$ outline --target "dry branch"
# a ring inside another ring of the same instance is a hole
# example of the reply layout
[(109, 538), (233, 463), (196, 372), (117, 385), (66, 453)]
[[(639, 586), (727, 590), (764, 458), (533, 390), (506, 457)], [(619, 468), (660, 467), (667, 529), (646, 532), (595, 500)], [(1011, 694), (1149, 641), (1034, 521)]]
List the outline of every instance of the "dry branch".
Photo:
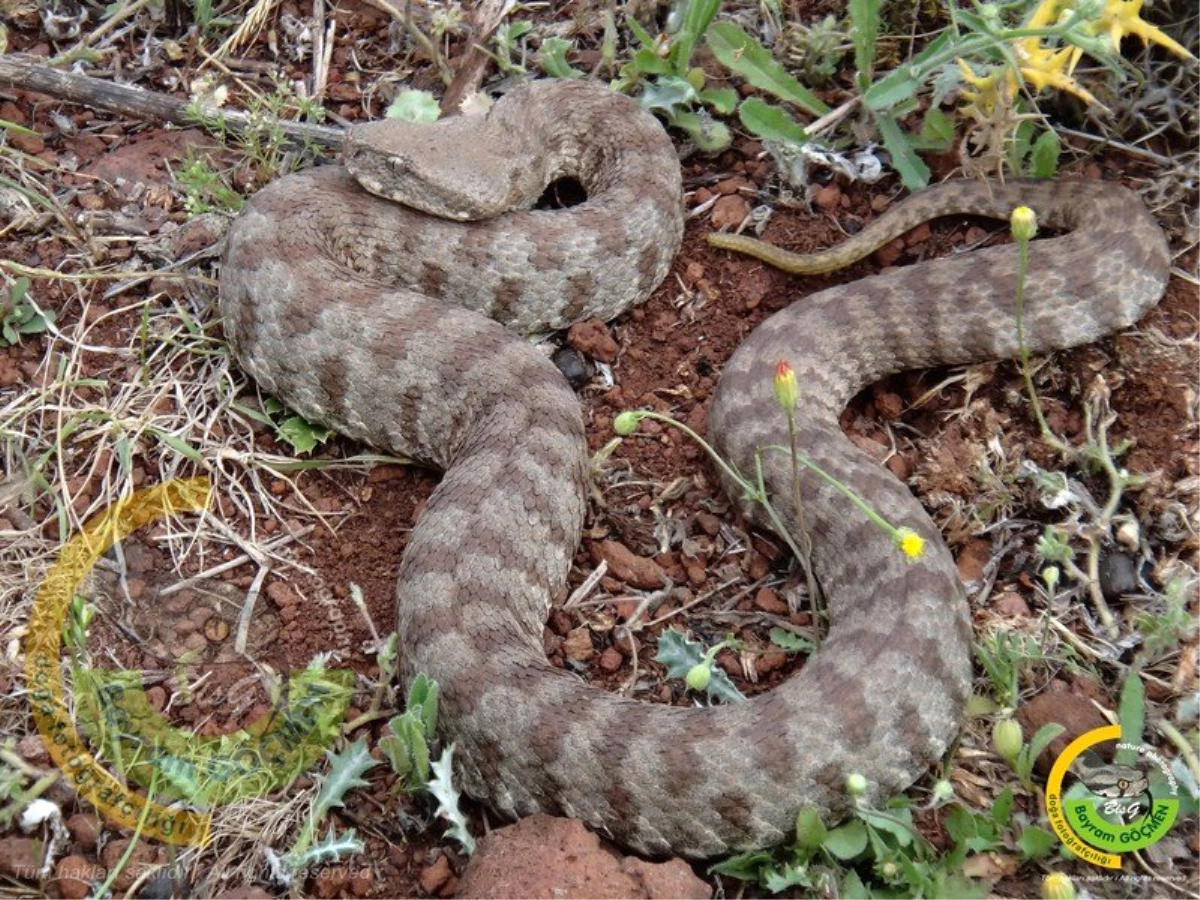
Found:
[[(83, 75), (58, 70), (19, 56), (0, 56), (0, 85), (45, 94), (55, 98), (133, 118), (156, 122), (167, 122), (186, 127), (195, 127), (201, 123), (195, 106), (166, 95)], [(204, 120), (219, 121), (229, 130), (243, 132), (269, 127), (281, 129), (291, 140), (298, 142), (310, 141), (330, 147), (339, 147), (343, 139), (342, 129), (327, 126), (278, 120), (267, 123), (244, 112), (201, 106), (199, 111)]]

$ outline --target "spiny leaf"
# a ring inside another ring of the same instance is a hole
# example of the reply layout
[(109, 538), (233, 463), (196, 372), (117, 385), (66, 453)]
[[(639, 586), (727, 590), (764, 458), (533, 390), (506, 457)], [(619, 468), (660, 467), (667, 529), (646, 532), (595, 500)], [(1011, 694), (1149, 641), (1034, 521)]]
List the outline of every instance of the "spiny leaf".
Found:
[(436, 814), (449, 822), (448, 835), (460, 843), (467, 855), (473, 854), (476, 844), (467, 827), (466, 818), (459, 808), (459, 792), (453, 787), (453, 754), (456, 746), (452, 744), (445, 749), (440, 758), (431, 764), (435, 776), (428, 784), (429, 791), (438, 801)]
[(786, 652), (797, 652), (810, 653), (816, 650), (816, 643), (803, 636), (779, 627), (770, 629), (769, 635), (771, 642)]
[(344, 805), (343, 800), (347, 793), (355, 788), (368, 786), (368, 782), (360, 776), (378, 764), (378, 761), (372, 758), (367, 749), (365, 739), (360, 738), (339, 754), (326, 750), (330, 765), (330, 770), (324, 777), (313, 807), (313, 821), (320, 822), (331, 808)]
[(1145, 721), (1145, 691), (1139, 674), (1133, 670), (1126, 679), (1122, 688), (1118, 710), (1118, 717), (1121, 727), (1121, 741), (1127, 748), (1118, 749), (1114, 762), (1123, 765), (1136, 765), (1138, 758), (1137, 747), (1141, 744)]
[(346, 857), (363, 852), (364, 846), (356, 837), (355, 829), (350, 829), (340, 835), (334, 835), (331, 829), (327, 837), (296, 856), (286, 856), (284, 862), (296, 873), (301, 872), (308, 868), (337, 862)]
[[(659, 651), (653, 660), (666, 666), (668, 677), (684, 679), (692, 668), (705, 662), (705, 648), (697, 642), (688, 640), (683, 634), (673, 629), (669, 629), (660, 635), (658, 642)], [(713, 666), (711, 672), (711, 678), (704, 692), (710, 697), (716, 697), (728, 701), (737, 701), (745, 699), (721, 669)]]
[(558, 78), (578, 78), (584, 76), (583, 72), (571, 66), (566, 59), (566, 52), (572, 47), (571, 42), (559, 37), (547, 37), (542, 40), (538, 55), (538, 62), (540, 66), (548, 75)]

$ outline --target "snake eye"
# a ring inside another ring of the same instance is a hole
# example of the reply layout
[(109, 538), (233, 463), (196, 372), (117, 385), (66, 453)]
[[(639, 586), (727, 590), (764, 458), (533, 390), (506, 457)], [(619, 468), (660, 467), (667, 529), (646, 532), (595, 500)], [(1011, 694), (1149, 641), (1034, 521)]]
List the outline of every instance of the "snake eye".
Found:
[(389, 166), (393, 173), (400, 175), (407, 173), (409, 169), (407, 162), (402, 157), (392, 156), (388, 160)]
[(1118, 782), (1118, 787), (1122, 790), (1127, 789), (1130, 783), (1129, 781), (1121, 778)]

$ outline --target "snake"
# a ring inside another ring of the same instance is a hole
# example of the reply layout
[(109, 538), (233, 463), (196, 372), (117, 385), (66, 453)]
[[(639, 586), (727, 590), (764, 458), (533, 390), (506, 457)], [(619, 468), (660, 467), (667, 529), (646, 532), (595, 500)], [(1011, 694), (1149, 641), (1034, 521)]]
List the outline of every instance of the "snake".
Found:
[[(547, 661), (542, 637), (552, 598), (563, 596), (585, 518), (589, 467), (581, 405), (562, 375), (527, 337), (592, 317), (609, 320), (646, 298), (668, 273), (681, 244), (684, 220), (679, 156), (661, 123), (634, 101), (595, 81), (535, 80), (503, 94), (484, 115), (417, 123), (386, 120), (349, 127), (340, 161), (286, 175), (260, 189), (231, 225), (219, 270), (219, 307), (225, 335), (242, 370), (301, 415), (355, 440), (443, 471), (403, 550), (395, 599), (403, 680), (422, 672), (440, 685), (440, 737), (455, 746), (456, 779), (464, 790), (509, 820), (539, 811), (579, 819), (636, 853), (704, 858), (776, 844), (787, 838), (803, 808), (831, 817), (848, 810), (847, 778), (859, 774), (868, 786), (856, 802), (881, 803), (931, 770), (957, 738), (972, 680), (970, 608), (953, 557), (910, 490), (842, 435), (837, 415), (861, 388), (899, 370), (1012, 358), (1020, 351), (1014, 306), (1019, 252), (1010, 244), (933, 259), (823, 290), (790, 305), (755, 327), (725, 365), (709, 411), (708, 437), (730, 465), (749, 473), (761, 459), (764, 483), (785, 528), (803, 522), (811, 539), (811, 564), (825, 598), (829, 628), (818, 650), (789, 680), (744, 702), (689, 707), (646, 702), (603, 691)], [(958, 213), (1004, 219), (1017, 204), (1034, 209), (1042, 228), (1062, 233), (1030, 244), (1022, 346), (1035, 355), (1094, 341), (1136, 322), (1163, 294), (1170, 259), (1164, 235), (1135, 192), (1105, 181), (980, 182), (961, 180), (935, 185), (895, 205), (837, 248), (807, 257), (774, 259), (799, 271), (837, 268), (931, 218)], [(786, 359), (798, 378), (795, 434), (806, 457), (889, 520), (919, 533), (928, 545), (912, 560), (838, 488), (805, 467), (795, 508), (787, 456), (762, 450), (788, 442), (787, 422), (773, 396), (773, 372)], [(578, 181), (586, 199), (557, 209), (537, 205), (544, 188), (562, 178)], [(734, 495), (751, 523), (768, 527), (759, 508)]]

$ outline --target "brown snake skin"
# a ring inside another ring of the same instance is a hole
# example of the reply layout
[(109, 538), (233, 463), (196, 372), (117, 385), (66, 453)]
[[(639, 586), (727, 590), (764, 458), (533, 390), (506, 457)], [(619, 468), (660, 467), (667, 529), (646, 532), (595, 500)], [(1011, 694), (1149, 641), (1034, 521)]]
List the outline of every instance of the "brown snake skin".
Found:
[[(550, 599), (563, 591), (585, 512), (586, 446), (577, 398), (545, 356), (477, 309), (521, 331), (559, 327), (592, 314), (609, 318), (648, 295), (666, 274), (682, 234), (679, 161), (661, 126), (631, 101), (588, 82), (539, 82), (499, 100), (486, 120), (465, 119), (419, 127), (390, 123), (349, 142), (348, 157), (367, 186), (455, 216), (513, 201), (527, 209), (549, 178), (573, 172), (588, 190), (589, 201), (566, 210), (520, 211), (473, 223), (443, 221), (363, 192), (341, 167), (317, 168), (281, 179), (260, 192), (233, 225), (223, 260), (219, 297), (227, 335), (244, 370), (299, 412), (356, 439), (446, 470), (408, 541), (398, 580), (398, 622), (406, 679), (423, 670), (442, 686), (444, 739), (458, 744), (459, 775), (466, 790), (510, 818), (540, 810), (580, 818), (639, 853), (706, 857), (783, 841), (804, 803), (833, 811), (846, 807), (845, 775), (864, 774), (875, 802), (907, 787), (943, 754), (957, 729), (971, 679), (969, 610), (951, 557), (928, 516), (904, 486), (846, 440), (836, 424), (840, 409), (865, 385), (898, 370), (1014, 356), (1016, 250), (1009, 245), (930, 261), (811, 295), (758, 326), (726, 366), (710, 414), (710, 433), (725, 457), (749, 473), (756, 449), (786, 442), (786, 423), (771, 394), (775, 361), (788, 358), (800, 377), (799, 446), (892, 521), (918, 530), (930, 545), (922, 560), (907, 563), (885, 534), (813, 475), (802, 479), (815, 570), (827, 596), (830, 629), (819, 652), (785, 685), (745, 702), (704, 709), (642, 703), (602, 692), (546, 662), (541, 637)], [(1043, 226), (1070, 231), (1032, 246), (1025, 328), (1033, 353), (1090, 342), (1133, 323), (1161, 297), (1170, 263), (1165, 238), (1138, 198), (1119, 186), (1097, 182), (991, 185), (957, 181), (930, 189), (889, 211), (850, 243), (873, 247), (935, 215), (966, 213), (1005, 218), (1016, 204), (1034, 207)], [(795, 522), (784, 456), (766, 454), (766, 483), (786, 522)]]

